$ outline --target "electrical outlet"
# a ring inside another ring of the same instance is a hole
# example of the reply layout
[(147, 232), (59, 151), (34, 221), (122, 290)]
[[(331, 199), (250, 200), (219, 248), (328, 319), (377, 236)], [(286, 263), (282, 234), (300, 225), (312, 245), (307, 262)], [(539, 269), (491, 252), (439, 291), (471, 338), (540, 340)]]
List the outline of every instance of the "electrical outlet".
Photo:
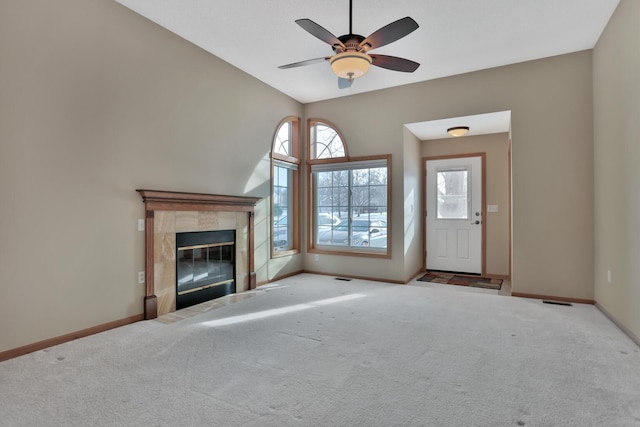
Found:
[(138, 219), (138, 231), (144, 231), (145, 229), (145, 220), (143, 219)]
[(138, 274), (138, 283), (140, 284), (144, 284), (145, 282), (145, 272), (143, 271), (139, 271)]
[(319, 256), (317, 253), (315, 256), (315, 262), (318, 262), (319, 260)]
[(611, 270), (607, 270), (607, 282), (611, 284), (612, 278)]

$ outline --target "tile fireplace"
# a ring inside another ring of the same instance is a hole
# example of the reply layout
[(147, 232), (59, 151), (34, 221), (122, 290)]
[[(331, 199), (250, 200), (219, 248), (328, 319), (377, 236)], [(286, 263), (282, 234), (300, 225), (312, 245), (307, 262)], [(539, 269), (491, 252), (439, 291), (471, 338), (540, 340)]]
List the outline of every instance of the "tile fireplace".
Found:
[[(198, 302), (193, 302), (195, 294), (210, 299), (230, 293), (241, 292), (255, 288), (256, 282), (254, 267), (254, 208), (260, 198), (146, 190), (137, 190), (142, 197), (145, 207), (145, 251), (146, 289), (144, 301), (145, 319), (151, 319)], [(211, 241), (205, 241), (215, 234), (219, 235)], [(204, 241), (192, 236), (205, 236)], [(179, 269), (181, 264), (186, 270)], [(187, 236), (185, 242), (181, 236)]]

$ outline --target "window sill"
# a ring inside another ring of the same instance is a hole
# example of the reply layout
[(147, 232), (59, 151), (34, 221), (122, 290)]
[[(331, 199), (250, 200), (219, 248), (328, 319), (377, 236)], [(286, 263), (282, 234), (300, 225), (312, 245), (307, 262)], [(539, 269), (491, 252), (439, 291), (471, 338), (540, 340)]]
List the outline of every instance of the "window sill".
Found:
[(271, 255), (271, 259), (279, 258), (289, 256), (295, 255), (300, 253), (300, 249), (294, 249), (279, 251), (274, 251), (272, 248)]
[(389, 259), (392, 257), (387, 249), (362, 249), (354, 248), (350, 249), (340, 248), (335, 248), (327, 246), (322, 246), (320, 247), (313, 247), (308, 250), (309, 253), (322, 254), (328, 255), (351, 256), (382, 259)]

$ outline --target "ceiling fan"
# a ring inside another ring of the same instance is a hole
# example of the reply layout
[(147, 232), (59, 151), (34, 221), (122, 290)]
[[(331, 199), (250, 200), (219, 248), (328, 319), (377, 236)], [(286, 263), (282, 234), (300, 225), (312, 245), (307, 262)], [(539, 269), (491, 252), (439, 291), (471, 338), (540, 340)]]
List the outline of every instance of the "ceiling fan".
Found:
[(332, 69), (338, 77), (338, 85), (341, 89), (350, 87), (354, 79), (360, 77), (366, 73), (371, 65), (395, 71), (408, 72), (413, 72), (419, 67), (419, 63), (398, 57), (378, 54), (369, 54), (368, 51), (391, 43), (415, 31), (419, 26), (412, 18), (406, 17), (393, 22), (379, 29), (367, 37), (352, 33), (352, 0), (349, 0), (349, 34), (337, 37), (321, 26), (310, 19), (299, 19), (294, 22), (312, 35), (329, 44), (336, 54), (332, 56), (322, 57), (289, 64), (277, 67), (281, 69), (293, 68), (329, 61)]

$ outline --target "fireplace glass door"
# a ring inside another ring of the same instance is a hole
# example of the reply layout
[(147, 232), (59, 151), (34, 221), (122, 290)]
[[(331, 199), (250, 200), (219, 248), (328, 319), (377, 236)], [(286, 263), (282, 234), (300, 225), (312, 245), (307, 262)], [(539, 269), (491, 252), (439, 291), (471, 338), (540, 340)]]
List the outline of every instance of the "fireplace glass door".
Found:
[(194, 236), (201, 233), (181, 233), (188, 234), (186, 241), (177, 237), (176, 270), (176, 277), (177, 309), (196, 304), (214, 298), (235, 292), (235, 245), (234, 236), (226, 232), (208, 232), (204, 234), (219, 233), (227, 233), (227, 235), (217, 235), (207, 243), (200, 242), (207, 239), (202, 236)]

